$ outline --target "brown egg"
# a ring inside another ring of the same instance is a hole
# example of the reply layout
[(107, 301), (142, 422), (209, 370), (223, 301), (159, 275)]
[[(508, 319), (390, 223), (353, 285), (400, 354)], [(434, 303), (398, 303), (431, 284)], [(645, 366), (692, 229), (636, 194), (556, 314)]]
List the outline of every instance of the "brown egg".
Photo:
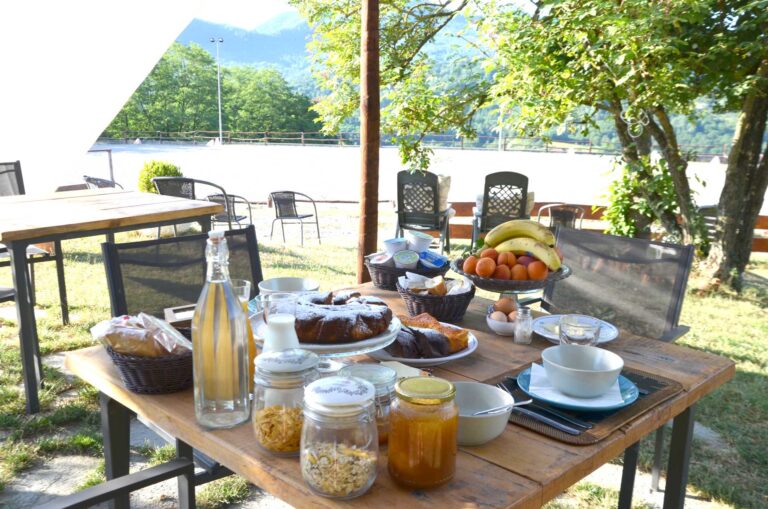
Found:
[(511, 312), (516, 311), (516, 305), (514, 300), (508, 297), (501, 297), (494, 305), (494, 310), (503, 312), (506, 315)]
[(495, 311), (490, 315), (490, 319), (502, 322), (507, 322), (507, 315), (504, 313), (500, 311)]
[(513, 322), (516, 320), (516, 316), (517, 312), (515, 311), (513, 311), (508, 314), (508, 320), (509, 322)]

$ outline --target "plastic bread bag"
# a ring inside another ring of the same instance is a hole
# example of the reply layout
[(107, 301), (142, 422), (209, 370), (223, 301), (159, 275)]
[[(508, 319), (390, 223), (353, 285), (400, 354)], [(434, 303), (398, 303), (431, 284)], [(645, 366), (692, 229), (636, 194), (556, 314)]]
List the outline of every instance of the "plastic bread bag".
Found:
[(192, 349), (192, 343), (165, 321), (144, 313), (139, 313), (138, 317), (125, 315), (100, 322), (90, 329), (92, 336), (106, 347), (110, 347), (115, 351), (122, 354), (146, 357), (157, 357), (171, 355), (181, 355)]

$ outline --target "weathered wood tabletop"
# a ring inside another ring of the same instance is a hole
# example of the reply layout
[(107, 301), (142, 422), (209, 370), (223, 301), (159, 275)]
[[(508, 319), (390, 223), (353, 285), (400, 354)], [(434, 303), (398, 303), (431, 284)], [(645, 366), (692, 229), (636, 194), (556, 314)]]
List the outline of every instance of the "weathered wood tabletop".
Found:
[(124, 228), (132, 226), (214, 214), (225, 211), (222, 204), (148, 193), (115, 189), (94, 189), (88, 190), (15, 196), (0, 198), (0, 242), (8, 242), (26, 239), (33, 239), (65, 233)]
[[(736, 370), (729, 359), (687, 348), (623, 334), (604, 347), (621, 355), (628, 366), (680, 382), (684, 390), (594, 445), (580, 446), (564, 444), (510, 423), (502, 436), (483, 446), (460, 448), (455, 478), (447, 485), (430, 491), (410, 491), (395, 485), (386, 471), (386, 451), (382, 453), (377, 480), (371, 490), (360, 498), (344, 502), (322, 498), (312, 493), (302, 479), (297, 459), (276, 458), (258, 449), (250, 425), (244, 425), (231, 430), (204, 431), (195, 424), (192, 390), (169, 395), (141, 396), (127, 391), (121, 383), (118, 372), (101, 346), (68, 353), (65, 364), (69, 369), (110, 397), (233, 470), (274, 495), (297, 507), (496, 507), (519, 508), (539, 507), (596, 469), (730, 379)], [(434, 369), (435, 375), (454, 380), (489, 381), (539, 359), (541, 350), (551, 344), (539, 338), (530, 345), (516, 345), (509, 339), (490, 332), (484, 319), (489, 301), (475, 297), (461, 325), (472, 330), (479, 342), (479, 348), (472, 355)], [(384, 298), (397, 314), (407, 313), (398, 294), (369, 287), (364, 292)]]

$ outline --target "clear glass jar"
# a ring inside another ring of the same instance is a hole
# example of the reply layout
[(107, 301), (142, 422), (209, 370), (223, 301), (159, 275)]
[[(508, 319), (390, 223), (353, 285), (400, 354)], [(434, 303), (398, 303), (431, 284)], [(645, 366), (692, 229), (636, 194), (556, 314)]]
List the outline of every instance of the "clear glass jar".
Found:
[(514, 343), (519, 344), (531, 344), (533, 331), (532, 326), (532, 319), (531, 310), (526, 307), (520, 307), (517, 311), (514, 330)]
[(388, 471), (395, 481), (408, 487), (421, 489), (434, 487), (445, 483), (454, 477), (457, 451), (458, 409), (454, 399), (455, 389), (453, 384), (446, 380), (434, 377), (412, 377), (400, 380), (395, 387), (396, 397), (391, 407), (388, 461)]
[(347, 364), (343, 362), (328, 358), (322, 358), (318, 364), (318, 368), (319, 374), (321, 378), (325, 377), (334, 376), (338, 375), (340, 369), (344, 368)]
[(339, 376), (354, 376), (369, 381), (374, 385), (376, 391), (375, 404), (379, 445), (384, 445), (387, 443), (390, 425), (390, 412), (391, 404), (395, 394), (394, 389), (397, 377), (396, 371), (389, 367), (378, 364), (369, 364), (362, 363), (346, 366), (339, 371)]
[(295, 456), (299, 455), (303, 415), (303, 395), (305, 387), (318, 378), (317, 366), (320, 358), (315, 354), (301, 349), (291, 349), (282, 351), (265, 353), (256, 357), (255, 364), (253, 411), (253, 424), (257, 445), (273, 454), (280, 456)]
[(378, 443), (374, 401), (375, 389), (371, 383), (359, 378), (332, 376), (317, 380), (306, 388), (304, 399), (304, 421), (301, 440), (300, 464), (303, 478), (310, 488), (318, 494), (329, 498), (348, 499), (360, 496), (368, 490), (375, 480), (377, 471)]

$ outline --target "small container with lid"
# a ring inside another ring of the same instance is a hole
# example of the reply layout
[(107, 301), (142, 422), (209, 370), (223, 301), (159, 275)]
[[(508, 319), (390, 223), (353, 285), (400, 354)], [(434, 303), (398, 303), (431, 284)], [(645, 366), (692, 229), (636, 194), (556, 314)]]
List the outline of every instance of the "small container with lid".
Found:
[(378, 451), (378, 443), (374, 401), (376, 390), (370, 382), (356, 377), (333, 376), (319, 379), (307, 386), (304, 396), (304, 421), (302, 433), (300, 463), (303, 478), (313, 491), (323, 496), (340, 499), (350, 499), (366, 493), (376, 478)]
[(318, 369), (320, 379), (321, 378), (338, 375), (340, 370), (346, 366), (346, 363), (329, 358), (321, 358), (317, 367)]
[(394, 398), (394, 388), (397, 377), (396, 371), (389, 367), (378, 364), (371, 364), (362, 363), (346, 366), (339, 371), (339, 376), (354, 376), (371, 382), (374, 386), (376, 391), (375, 401), (376, 417), (379, 444), (383, 445), (387, 443), (390, 424), (389, 425), (391, 403)]
[(264, 449), (278, 456), (295, 456), (299, 454), (303, 415), (302, 408), (304, 387), (318, 378), (317, 366), (319, 361), (317, 354), (301, 349), (289, 349), (281, 351), (264, 353), (255, 358), (254, 394), (253, 403), (253, 423), (257, 443)]
[(435, 377), (411, 377), (400, 380), (395, 387), (396, 397), (391, 407), (388, 461), (388, 469), (391, 476), (399, 483), (408, 487), (421, 489), (434, 487), (448, 482), (454, 476), (457, 452), (458, 408), (455, 402), (455, 387), (450, 381)]

